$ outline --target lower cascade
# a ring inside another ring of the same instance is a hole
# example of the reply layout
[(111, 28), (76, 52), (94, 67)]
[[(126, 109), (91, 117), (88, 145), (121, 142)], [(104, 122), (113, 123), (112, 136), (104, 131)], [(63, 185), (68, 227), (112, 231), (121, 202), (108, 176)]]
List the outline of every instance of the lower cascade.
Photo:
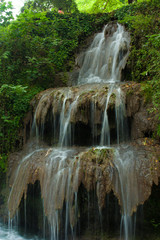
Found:
[[(84, 55), (83, 63), (75, 86), (63, 88), (49, 89), (37, 95), (32, 104), (34, 111), (33, 123), (31, 128), (30, 138), (22, 151), (11, 156), (17, 160), (12, 165), (10, 176), (10, 184), (11, 188), (8, 201), (9, 219), (9, 230), (13, 235), (12, 239), (26, 239), (17, 237), (17, 233), (14, 229), (23, 226), (25, 232), (29, 229), (33, 230), (32, 225), (36, 224), (37, 232), (41, 234), (28, 239), (66, 240), (73, 239), (111, 239), (130, 240), (136, 238), (136, 213), (138, 206), (143, 204), (150, 197), (152, 184), (158, 184), (158, 179), (160, 172), (159, 162), (155, 160), (151, 161), (149, 152), (143, 150), (138, 146), (132, 143), (128, 120), (125, 107), (125, 96), (121, 79), (122, 71), (125, 67), (129, 51), (130, 38), (124, 27), (118, 24), (113, 23), (105, 26), (103, 31), (97, 34), (91, 45)], [(7, 230), (0, 234), (0, 239), (7, 239)], [(109, 238), (110, 234), (110, 228), (113, 233), (113, 238)]]

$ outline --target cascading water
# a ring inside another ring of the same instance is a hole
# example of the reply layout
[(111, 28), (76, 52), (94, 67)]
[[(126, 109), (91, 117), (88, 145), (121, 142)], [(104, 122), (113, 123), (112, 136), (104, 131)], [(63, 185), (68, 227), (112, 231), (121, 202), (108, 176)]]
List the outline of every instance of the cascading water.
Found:
[[(111, 25), (107, 25), (104, 29), (102, 33), (97, 34), (90, 47), (88, 51), (86, 52), (84, 62), (79, 75), (78, 84), (95, 83), (102, 83), (104, 82), (109, 84), (109, 89), (104, 112), (102, 128), (101, 136), (100, 145), (110, 145), (110, 136), (109, 132), (110, 130), (108, 120), (107, 110), (109, 101), (114, 89), (117, 91), (116, 98), (117, 102), (119, 101), (120, 104), (117, 104), (116, 110), (117, 130), (117, 141), (119, 144), (119, 138), (120, 128), (123, 124), (124, 112), (124, 105), (122, 102), (121, 93), (120, 87), (115, 84), (121, 81), (121, 72), (125, 65), (129, 52), (129, 47), (130, 41), (129, 34), (124, 31), (124, 27), (118, 24), (113, 24)], [(122, 129), (121, 132), (125, 132)]]
[(113, 83), (121, 81), (121, 71), (125, 66), (129, 51), (130, 38), (128, 32), (124, 31), (124, 27), (118, 24), (113, 24), (111, 25), (107, 25), (101, 33), (97, 34), (90, 47), (88, 51), (86, 52), (84, 62), (79, 75), (78, 84), (95, 83)]
[(134, 203), (133, 204), (134, 200), (136, 203), (138, 196), (138, 186), (136, 172), (135, 168), (136, 168), (135, 156), (133, 152), (129, 147), (125, 146), (124, 147), (120, 149), (116, 149), (115, 159), (114, 163), (117, 171), (116, 184), (115, 183), (116, 188), (115, 191), (119, 192), (120, 190), (120, 198), (122, 209), (121, 227), (120, 238), (126, 240), (135, 238), (134, 237), (134, 233), (135, 229), (134, 228), (134, 224), (132, 224), (132, 217), (131, 217), (133, 209)]
[[(35, 131), (38, 138), (45, 133), (45, 120), (51, 118), (53, 131), (52, 142), (59, 147), (40, 146), (40, 141), (39, 145), (23, 158), (14, 176), (14, 180), (8, 201), (9, 211), (12, 219), (23, 195), (27, 198), (27, 184), (39, 180), (41, 188), (41, 195), (43, 200), (44, 214), (47, 218), (50, 226), (50, 240), (69, 239), (76, 239), (76, 230), (79, 212), (78, 205), (78, 192), (81, 182), (85, 185), (86, 179), (81, 176), (86, 166), (81, 163), (80, 158), (84, 149), (77, 149), (72, 147), (75, 143), (74, 138), (76, 137), (72, 128), (73, 118), (80, 108), (81, 114), (78, 121), (87, 121), (83, 113), (84, 109), (80, 105), (84, 96), (90, 97), (90, 101), (88, 105), (90, 109), (90, 125), (92, 140), (91, 142), (95, 145), (99, 142), (100, 147), (96, 147), (96, 149), (108, 149), (115, 151), (113, 163), (109, 161), (105, 172), (99, 169), (99, 165), (103, 164), (103, 160), (96, 160), (97, 167), (94, 172), (95, 178), (92, 185), (90, 175), (90, 181), (87, 185), (88, 190), (92, 190), (94, 184), (98, 198), (99, 212), (101, 212), (102, 192), (103, 188), (101, 182), (101, 180), (107, 171), (107, 181), (111, 184), (105, 187), (105, 193), (109, 193), (112, 189), (116, 196), (118, 196), (122, 214), (121, 225), (121, 234), (120, 238), (126, 240), (130, 239), (131, 220), (131, 216), (134, 209), (142, 200), (138, 198), (137, 189), (138, 188), (134, 171), (136, 165), (133, 164), (134, 160), (134, 156), (132, 150), (125, 147), (110, 148), (111, 143), (110, 124), (108, 110), (111, 101), (114, 101), (116, 134), (116, 139), (115, 143), (119, 144), (127, 139), (128, 136), (125, 117), (125, 111), (123, 95), (120, 85), (121, 75), (121, 71), (125, 66), (129, 51), (130, 38), (124, 27), (118, 24), (106, 25), (102, 33), (97, 34), (92, 44), (85, 54), (84, 62), (79, 75), (78, 84), (75, 88), (52, 90), (47, 91), (40, 99), (35, 112), (32, 131)], [(99, 110), (99, 104), (103, 105), (103, 110), (99, 119), (96, 115)], [(102, 84), (106, 84), (103, 89), (105, 101), (99, 89)], [(131, 184), (136, 196), (133, 202), (131, 190)], [(45, 225), (44, 227), (43, 239), (45, 236)], [(127, 177), (132, 173), (132, 178)], [(48, 115), (49, 108), (51, 117)], [(101, 120), (101, 127), (98, 125)], [(63, 233), (59, 230), (63, 228)], [(52, 101), (48, 100), (52, 97)], [(100, 180), (95, 181), (96, 178)]]

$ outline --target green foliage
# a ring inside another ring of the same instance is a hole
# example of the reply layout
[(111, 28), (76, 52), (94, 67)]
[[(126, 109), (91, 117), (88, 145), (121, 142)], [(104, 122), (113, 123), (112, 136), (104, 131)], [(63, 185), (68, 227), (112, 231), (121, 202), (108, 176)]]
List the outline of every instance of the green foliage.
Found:
[(0, 40), (0, 84), (26, 84), (32, 86), (39, 86), (45, 88), (54, 87), (54, 76), (59, 71), (69, 71), (71, 67), (67, 63), (72, 57), (75, 50), (80, 42), (84, 37), (89, 36), (92, 32), (97, 30), (109, 20), (109, 18), (107, 14), (99, 18), (95, 15), (79, 14), (69, 14), (61, 15), (54, 11), (38, 13), (36, 13), (30, 10), (26, 10), (23, 14), (20, 14), (17, 20), (12, 22), (9, 27), (1, 29)]
[(91, 11), (95, 13), (102, 12), (110, 12), (116, 9), (121, 7), (125, 4), (127, 4), (127, 2), (126, 1), (114, 0), (111, 1), (111, 0), (106, 1), (102, 0), (96, 0), (93, 5), (91, 9)]
[(11, 19), (13, 19), (12, 11), (11, 11), (13, 8), (12, 3), (10, 2), (7, 3), (5, 0), (1, 0), (0, 5), (0, 26), (4, 26), (8, 25)]
[(74, 0), (52, 0), (54, 6), (59, 9), (60, 8), (62, 8), (64, 12), (69, 12), (67, 13), (72, 12), (78, 11), (77, 6)]
[[(147, 0), (144, 2), (144, 0), (132, 0), (133, 3), (132, 4), (128, 4), (128, 0), (76, 0), (76, 1), (79, 11), (89, 13), (97, 13), (110, 12), (114, 10), (116, 10), (116, 12), (121, 18), (122, 20), (125, 13), (127, 16), (127, 13), (129, 10), (135, 7), (136, 9), (137, 3), (134, 2), (142, 2), (145, 4), (145, 2), (149, 1), (150, 0)], [(153, 2), (157, 1), (159, 0), (153, 0)], [(125, 11), (126, 9), (127, 11), (126, 13)], [(117, 11), (117, 9), (118, 9), (120, 10)]]
[(119, 20), (123, 20), (123, 22), (125, 22), (125, 18), (129, 17), (130, 19), (130, 16), (135, 16), (135, 18), (138, 14), (142, 14), (146, 16), (148, 15), (152, 16), (152, 12), (154, 12), (155, 13), (157, 9), (157, 11), (156, 15), (158, 13), (158, 9), (155, 8), (160, 7), (160, 3), (159, 0), (142, 0), (138, 0), (136, 4), (134, 1), (134, 3), (127, 5), (123, 6), (122, 8), (118, 9), (114, 12), (114, 17), (115, 17)]
[(0, 172), (6, 172), (7, 170), (7, 157), (9, 157), (5, 154), (0, 154)]
[(80, 0), (76, 0), (77, 4), (78, 7), (80, 11), (90, 13), (96, 13), (109, 12), (113, 11), (113, 10), (121, 7), (126, 4), (127, 4), (127, 0), (94, 0), (90, 1)]
[(53, 5), (51, 1), (50, 0), (44, 1), (46, 0), (29, 0), (25, 1), (24, 5), (21, 9), (21, 12), (24, 12), (26, 10), (31, 9), (36, 12), (40, 12), (45, 11), (51, 8), (53, 8)]
[(126, 17), (134, 16), (136, 13), (138, 8), (136, 3), (136, 5), (134, 4), (130, 4), (128, 5), (127, 5), (115, 11), (114, 16), (119, 20), (124, 20), (125, 16)]
[(76, 0), (76, 1), (79, 11), (83, 12), (87, 12), (90, 13), (90, 9), (91, 9), (95, 1), (96, 0)]
[(155, 220), (154, 218), (153, 220), (152, 218), (151, 223), (154, 228), (158, 228), (160, 225), (159, 221), (158, 224)]
[(0, 110), (0, 153), (1, 151), (0, 158), (0, 169), (4, 171), (6, 170), (7, 165), (7, 156), (8, 152), (12, 151), (18, 147), (19, 135), (19, 128), (22, 126), (24, 115), (28, 110), (29, 108), (29, 103), (32, 98), (40, 89), (34, 89), (30, 90), (26, 87), (19, 85), (9, 85), (5, 84), (1, 86), (0, 91), (0, 97), (1, 101)]

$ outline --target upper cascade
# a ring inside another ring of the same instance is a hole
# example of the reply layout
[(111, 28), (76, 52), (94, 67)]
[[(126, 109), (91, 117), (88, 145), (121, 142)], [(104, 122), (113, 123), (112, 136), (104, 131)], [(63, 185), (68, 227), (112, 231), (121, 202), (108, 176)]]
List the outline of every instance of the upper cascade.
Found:
[(125, 31), (123, 26), (116, 23), (108, 23), (104, 28), (102, 32), (97, 34), (88, 50), (86, 51), (81, 69), (79, 75), (78, 81), (78, 85), (89, 83), (113, 83), (121, 81), (121, 70), (125, 67), (127, 58), (129, 54), (130, 38), (129, 33)]

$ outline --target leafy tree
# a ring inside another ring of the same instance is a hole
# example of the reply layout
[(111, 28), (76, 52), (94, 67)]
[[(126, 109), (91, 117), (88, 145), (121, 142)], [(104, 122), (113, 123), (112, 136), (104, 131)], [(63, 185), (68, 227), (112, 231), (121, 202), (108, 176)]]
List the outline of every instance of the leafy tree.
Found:
[(66, 12), (71, 12), (79, 10), (77, 8), (77, 6), (74, 0), (52, 0), (55, 7), (59, 9), (60, 8), (61, 8)]
[(29, 0), (25, 2), (23, 7), (21, 8), (21, 12), (24, 12), (26, 8), (27, 9), (31, 9), (36, 12), (39, 12), (46, 11), (54, 7), (52, 2), (49, 0), (45, 1), (47, 0)]
[(126, 2), (125, 0), (104, 0), (106, 1), (102, 0), (96, 0), (91, 9), (91, 11), (95, 13), (100, 12), (109, 12), (115, 9), (122, 7)]
[(77, 5), (76, 4), (74, 0), (29, 0), (23, 5), (25, 6), (21, 9), (22, 13), (25, 9), (31, 9), (35, 11), (44, 11), (49, 10), (55, 8), (57, 9), (62, 8), (64, 12), (68, 13), (78, 11)]
[[(75, 0), (77, 4), (79, 10), (83, 12), (91, 13), (95, 13), (110, 12), (119, 8), (125, 5), (127, 5), (136, 2), (141, 2), (144, 0)], [(156, 0), (151, 0), (154, 1), (158, 1)]]
[(89, 0), (76, 0), (79, 10), (85, 12), (91, 13), (95, 13), (110, 12), (125, 5), (129, 4), (136, 1), (137, 3), (137, 0)]
[(5, 0), (1, 0), (0, 5), (0, 25), (6, 26), (9, 22), (12, 18), (13, 19), (12, 11), (10, 11), (14, 8), (13, 7), (11, 2), (6, 3)]

